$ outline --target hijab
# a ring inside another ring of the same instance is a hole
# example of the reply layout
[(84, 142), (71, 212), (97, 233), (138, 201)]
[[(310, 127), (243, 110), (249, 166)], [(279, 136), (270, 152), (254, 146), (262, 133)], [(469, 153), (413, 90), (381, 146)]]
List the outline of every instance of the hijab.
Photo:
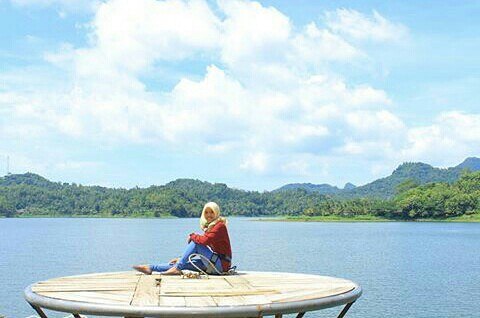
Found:
[[(226, 224), (227, 222), (226, 218), (220, 216), (220, 208), (217, 203), (213, 202), (209, 202), (204, 205), (200, 219), (200, 225), (201, 229), (207, 232), (216, 224), (219, 222), (222, 222)], [(211, 209), (214, 213), (214, 218), (209, 224), (205, 217), (205, 212), (207, 209)]]

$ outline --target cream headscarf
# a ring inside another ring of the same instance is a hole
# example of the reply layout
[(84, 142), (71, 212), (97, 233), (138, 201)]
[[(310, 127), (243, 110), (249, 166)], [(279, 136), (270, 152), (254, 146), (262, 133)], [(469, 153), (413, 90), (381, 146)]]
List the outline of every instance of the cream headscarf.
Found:
[[(227, 224), (227, 222), (226, 218), (220, 216), (220, 208), (217, 203), (213, 202), (207, 202), (203, 208), (202, 213), (200, 219), (200, 228), (206, 232), (211, 228), (218, 222), (222, 222), (226, 224)], [(207, 221), (204, 215), (205, 212), (207, 208), (210, 208), (214, 213), (215, 217), (213, 221), (209, 223)]]

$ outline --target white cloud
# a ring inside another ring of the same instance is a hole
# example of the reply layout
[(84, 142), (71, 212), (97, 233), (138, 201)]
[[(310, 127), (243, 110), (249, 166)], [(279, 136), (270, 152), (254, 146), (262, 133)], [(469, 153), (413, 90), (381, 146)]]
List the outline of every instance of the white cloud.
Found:
[(268, 170), (269, 157), (267, 154), (260, 152), (256, 152), (258, 153), (249, 154), (244, 160), (240, 166), (241, 169), (251, 171), (257, 173), (264, 173)]
[(62, 162), (55, 164), (55, 168), (59, 170), (77, 170), (92, 169), (96, 169), (104, 165), (102, 162), (92, 161), (74, 161), (70, 160), (68, 161)]
[[(20, 81), (0, 75), (7, 85), (0, 92), (0, 113), (23, 126), (25, 135), (53, 132), (96, 143), (102, 141), (125, 144), (149, 143), (154, 146), (167, 146), (184, 151), (211, 151), (217, 154), (235, 154), (243, 158), (240, 169), (261, 174), (273, 172), (301, 176), (328, 164), (334, 164), (339, 156), (349, 155), (382, 166), (381, 160), (399, 161), (425, 157), (434, 152), (439, 157), (452, 149), (464, 154), (478, 143), (480, 121), (477, 114), (444, 113), (430, 126), (411, 128), (391, 109), (393, 102), (386, 92), (366, 83), (353, 85), (337, 74), (333, 65), (344, 63), (349, 66), (369, 56), (350, 40), (398, 41), (408, 31), (401, 25), (390, 22), (375, 11), (371, 18), (353, 10), (342, 9), (327, 15), (327, 28), (322, 28), (313, 22), (296, 29), (289, 17), (272, 7), (265, 7), (256, 2), (238, 1), (221, 1), (217, 8), (213, 8), (205, 1), (110, 0), (98, 6), (89, 28), (90, 43), (84, 47), (75, 47), (67, 43), (61, 44), (58, 51), (44, 53), (45, 60), (62, 70), (65, 76), (62, 80), (49, 76), (32, 75), (44, 79), (48, 85), (41, 85), (35, 81), (27, 82), (22, 86)], [(184, 76), (169, 90), (151, 90), (143, 76), (152, 73), (157, 63), (171, 63), (185, 67), (197, 61), (207, 65), (203, 74)], [(13, 136), (12, 126), (3, 125), (2, 130)], [(439, 149), (438, 144), (444, 144), (446, 149)]]
[(222, 60), (228, 65), (233, 68), (239, 65), (252, 63), (267, 62), (278, 59), (283, 59), (282, 50), (285, 50), (291, 31), (291, 24), (289, 18), (273, 7), (265, 7), (257, 2), (252, 2), (232, 0), (219, 1), (220, 10), (222, 10), (226, 17), (222, 24), (223, 32), (221, 55)]
[(283, 140), (288, 143), (296, 143), (302, 139), (311, 138), (320, 138), (326, 136), (328, 136), (329, 132), (328, 128), (323, 126), (303, 125), (289, 125), (287, 128), (283, 137)]
[(35, 140), (44, 137), (48, 136), (48, 131), (44, 126), (37, 124), (16, 122), (14, 124), (10, 124), (6, 123), (6, 124), (0, 126), (0, 140), (14, 139), (23, 140), (21, 139)]
[(480, 114), (470, 114), (454, 111), (449, 112), (445, 112), (436, 117), (434, 123), (427, 126), (412, 128), (408, 131), (407, 140), (407, 145), (403, 150), (402, 154), (404, 158), (427, 161), (443, 166), (449, 166), (462, 160), (466, 157), (472, 155), (472, 151), (478, 152), (478, 148), (480, 144)]
[(308, 177), (311, 172), (310, 170), (310, 166), (309, 161), (302, 158), (297, 158), (287, 162), (282, 165), (281, 166), (281, 170), (284, 174), (292, 176), (303, 176)]
[(322, 65), (330, 61), (347, 61), (364, 56), (363, 53), (339, 36), (326, 29), (319, 29), (313, 21), (305, 27), (304, 31), (296, 35), (293, 40), (294, 53), (292, 57), (297, 62), (307, 62), (317, 66)]
[(374, 140), (359, 141), (351, 140), (347, 140), (343, 146), (338, 149), (338, 153), (343, 155), (347, 155), (353, 157), (367, 159), (370, 161), (375, 160), (381, 160), (387, 158), (394, 158), (397, 147), (396, 145), (392, 144), (392, 142), (388, 140), (383, 141), (372, 139)]
[(231, 78), (222, 70), (214, 66), (209, 66), (204, 78), (200, 82), (184, 79), (177, 84), (170, 95), (171, 106), (163, 112), (165, 117), (162, 129), (168, 139), (173, 140), (179, 139), (186, 140), (193, 138), (197, 141), (215, 144), (237, 139), (234, 134), (246, 128), (244, 122), (248, 120), (251, 108), (248, 107), (247, 94), (239, 82)]
[(359, 105), (365, 107), (366, 105), (370, 105), (383, 107), (386, 105), (390, 105), (391, 101), (388, 97), (385, 91), (375, 89), (369, 86), (361, 86), (355, 88), (347, 95), (346, 99), (347, 103), (354, 106)]
[(439, 115), (437, 120), (439, 127), (445, 127), (444, 131), (449, 133), (457, 137), (461, 140), (465, 142), (469, 142), (478, 143), (480, 140), (480, 114), (469, 114), (456, 111), (451, 111), (449, 112), (445, 112)]
[[(394, 114), (386, 110), (382, 110), (378, 111), (357, 111), (346, 114), (346, 120), (350, 127), (356, 132), (369, 135), (371, 134), (375, 134), (379, 137), (384, 137), (391, 138), (392, 133), (393, 134), (403, 133), (405, 127), (403, 122)], [(386, 137), (385, 134), (389, 134)]]
[(119, 71), (136, 72), (145, 71), (155, 60), (180, 60), (217, 47), (220, 40), (220, 21), (212, 11), (204, 0), (181, 1), (169, 0), (165, 1), (147, 0), (130, 1), (126, 0), (113, 0), (100, 5), (91, 24), (93, 30), (92, 39), (94, 46), (90, 49), (78, 51), (79, 67), (84, 68), (84, 73), (93, 75), (102, 64), (115, 68)]
[(405, 38), (408, 33), (408, 29), (403, 25), (399, 23), (395, 23), (391, 22), (374, 10), (372, 16), (370, 17), (355, 10), (347, 9), (337, 9), (335, 12), (326, 12), (325, 17), (327, 26), (335, 33), (341, 34), (354, 39), (359, 40), (388, 41), (397, 41)]
[(59, 48), (59, 49), (53, 52), (45, 52), (43, 57), (46, 61), (59, 67), (67, 68), (71, 67), (71, 64), (75, 54), (74, 46), (68, 43), (62, 43)]

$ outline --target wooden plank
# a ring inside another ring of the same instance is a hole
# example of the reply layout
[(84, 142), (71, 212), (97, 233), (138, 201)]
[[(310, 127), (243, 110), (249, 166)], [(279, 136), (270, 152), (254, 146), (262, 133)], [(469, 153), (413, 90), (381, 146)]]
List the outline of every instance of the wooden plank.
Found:
[[(263, 273), (252, 273), (229, 276), (212, 276), (208, 279), (183, 279), (177, 276), (145, 275), (134, 272), (119, 272), (81, 275), (72, 277), (63, 277), (40, 282), (32, 286), (33, 291), (43, 296), (60, 299), (103, 304), (129, 304), (133, 306), (192, 307), (261, 305), (276, 302), (291, 302), (325, 297), (350, 291), (357, 286), (348, 280), (310, 275)], [(157, 283), (160, 278), (162, 283)]]
[(90, 291), (119, 291), (123, 290), (127, 291), (134, 290), (135, 286), (131, 285), (133, 286), (112, 286), (114, 287), (109, 286), (101, 287), (103, 286), (97, 287), (99, 286), (89, 287), (85, 288), (80, 286), (78, 287), (73, 286), (71, 287), (67, 286), (63, 287), (37, 287), (33, 286), (32, 291), (36, 293), (45, 292), (67, 292)]
[(108, 282), (123, 281), (138, 280), (138, 276), (130, 276), (128, 277), (124, 277), (104, 278), (86, 278), (66, 279), (56, 279), (38, 282), (39, 284), (46, 283), (58, 283), (79, 282), (85, 282), (104, 281)]
[(177, 307), (185, 307), (186, 305), (185, 297), (176, 297), (164, 296), (160, 296), (159, 299), (159, 305), (165, 307), (172, 307), (170, 306)]
[(263, 304), (270, 304), (271, 302), (266, 295), (245, 295), (243, 297), (246, 305)]
[(84, 287), (78, 286), (76, 287), (64, 287), (38, 288), (32, 289), (35, 293), (48, 292), (83, 292), (81, 291), (88, 292), (96, 292), (119, 291), (124, 291), (128, 292), (132, 291), (132, 293), (135, 289), (135, 286), (125, 287), (124, 285), (123, 287), (117, 286), (118, 287), (112, 286), (92, 286)]
[(58, 284), (60, 283), (44, 284), (36, 284), (32, 286), (40, 288), (57, 287), (62, 287), (83, 286), (101, 286), (105, 287), (110, 286), (134, 286), (138, 283), (138, 278), (136, 281), (120, 282), (108, 283), (110, 282), (84, 282), (68, 283), (64, 283)]
[(244, 275), (236, 275), (234, 276), (225, 276), (224, 279), (227, 282), (233, 286), (234, 286), (238, 284), (243, 284), (250, 285), (250, 284), (249, 280), (246, 279)]
[(44, 281), (36, 283), (34, 286), (55, 286), (76, 285), (81, 284), (85, 285), (92, 284), (103, 284), (101, 285), (110, 284), (134, 284), (138, 281), (139, 277), (129, 277), (131, 278), (119, 279), (112, 280), (110, 279), (89, 279), (67, 280), (60, 280)]
[(243, 290), (254, 290), (255, 288), (250, 284), (248, 280), (246, 280), (243, 276), (237, 275), (239, 276), (225, 276), (224, 280), (229, 283), (232, 287), (233, 289), (238, 290), (238, 289)]
[(129, 272), (122, 272), (102, 273), (84, 274), (80, 275), (70, 276), (61, 277), (50, 279), (53, 280), (59, 280), (78, 279), (86, 279), (103, 277), (106, 278), (120, 278), (131, 277), (140, 276), (143, 274), (135, 271), (131, 271)]
[(36, 284), (33, 286), (40, 287), (45, 287), (54, 286), (52, 287), (59, 286), (59, 287), (66, 286), (78, 286), (85, 285), (83, 286), (98, 285), (106, 286), (111, 285), (113, 286), (118, 285), (135, 285), (138, 281), (138, 279), (130, 281), (128, 281), (120, 282), (122, 281), (116, 282), (78, 282), (60, 283), (40, 284)]
[(62, 291), (72, 289), (81, 289), (86, 290), (105, 289), (112, 290), (119, 289), (130, 289), (134, 290), (136, 286), (136, 283), (129, 283), (127, 284), (82, 284), (60, 285), (39, 285), (41, 286), (36, 285), (32, 286), (32, 291), (41, 290), (55, 290)]
[(132, 292), (111, 293), (107, 292), (44, 292), (39, 295), (42, 295), (55, 298), (60, 298), (60, 296), (67, 295), (77, 295), (87, 297), (91, 297), (93, 298), (100, 297), (98, 298), (117, 300), (121, 301), (126, 300), (130, 302), (132, 298), (134, 293)]
[(281, 293), (277, 290), (272, 289), (252, 290), (238, 290), (234, 289), (226, 290), (218, 290), (214, 291), (210, 290), (183, 291), (172, 291), (166, 292), (162, 290), (159, 296), (177, 296), (190, 297), (211, 296), (226, 297), (231, 296), (254, 295), (262, 295), (277, 294)]
[(213, 299), (218, 306), (239, 306), (246, 305), (245, 298), (242, 296), (221, 297), (220, 297), (217, 296), (213, 297)]
[(275, 295), (267, 296), (272, 302), (283, 302), (298, 301), (325, 297), (339, 294), (347, 292), (352, 289), (340, 288), (335, 289), (331, 290), (324, 291), (326, 290), (310, 290), (294, 292), (279, 295)]
[(208, 307), (212, 306), (216, 307), (217, 305), (213, 298), (209, 296), (205, 296), (201, 297), (185, 297), (186, 306), (189, 307)]
[(159, 294), (160, 288), (158, 283), (157, 285), (157, 277), (149, 275), (142, 275), (139, 281), (132, 300), (130, 305), (137, 306), (159, 306)]
[(119, 295), (131, 295), (133, 298), (134, 293), (134, 289), (133, 291), (106, 291), (102, 292), (102, 294)]
[(119, 299), (104, 298), (97, 295), (91, 296), (93, 295), (88, 295), (81, 293), (69, 292), (67, 293), (45, 293), (44, 297), (45, 296), (58, 299), (74, 301), (91, 303), (108, 304), (117, 304), (128, 305), (131, 298)]

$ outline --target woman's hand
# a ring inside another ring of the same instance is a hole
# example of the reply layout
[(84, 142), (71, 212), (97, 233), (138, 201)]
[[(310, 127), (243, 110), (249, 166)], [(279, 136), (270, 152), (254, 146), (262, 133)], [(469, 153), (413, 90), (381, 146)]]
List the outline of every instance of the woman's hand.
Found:
[(191, 241), (190, 235), (188, 236), (187, 237), (187, 243), (188, 245)]
[(179, 259), (180, 258), (174, 258), (170, 260), (169, 263), (171, 265), (173, 265), (177, 263)]

